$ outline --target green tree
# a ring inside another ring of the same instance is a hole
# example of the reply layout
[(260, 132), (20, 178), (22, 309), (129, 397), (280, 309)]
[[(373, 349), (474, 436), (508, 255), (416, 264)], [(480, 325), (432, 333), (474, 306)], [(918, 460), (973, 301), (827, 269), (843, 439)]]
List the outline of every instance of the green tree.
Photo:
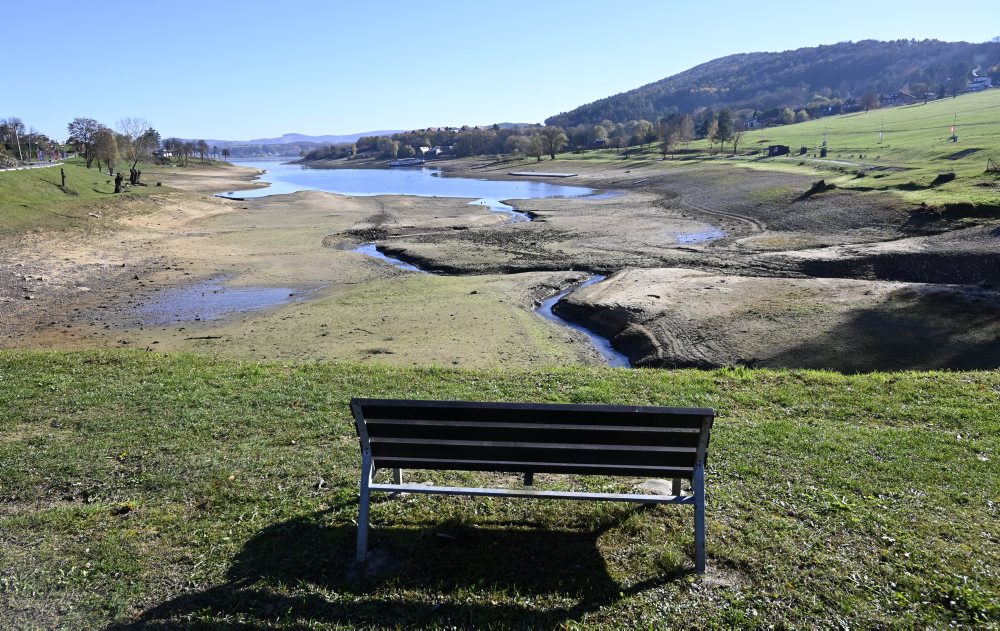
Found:
[(568, 139), (565, 133), (561, 127), (553, 126), (546, 126), (541, 130), (540, 135), (542, 140), (544, 152), (549, 154), (553, 161), (556, 153), (566, 146)]
[(725, 143), (729, 141), (733, 134), (734, 130), (734, 122), (732, 114), (728, 109), (724, 109), (719, 112), (717, 119), (717, 125), (713, 139), (720, 143), (720, 149)]
[(542, 157), (545, 153), (544, 142), (539, 134), (533, 134), (528, 138), (527, 149), (527, 155), (536, 158), (538, 162), (541, 162)]
[(107, 167), (109, 174), (113, 174), (115, 166), (119, 153), (118, 140), (113, 130), (102, 125), (94, 135), (93, 144), (94, 157), (98, 162), (98, 168), (100, 171), (100, 162), (103, 161)]
[(92, 152), (94, 137), (101, 127), (100, 123), (93, 119), (89, 118), (76, 118), (67, 125), (70, 138), (68, 142), (79, 145), (83, 150), (87, 168), (91, 168), (94, 158)]

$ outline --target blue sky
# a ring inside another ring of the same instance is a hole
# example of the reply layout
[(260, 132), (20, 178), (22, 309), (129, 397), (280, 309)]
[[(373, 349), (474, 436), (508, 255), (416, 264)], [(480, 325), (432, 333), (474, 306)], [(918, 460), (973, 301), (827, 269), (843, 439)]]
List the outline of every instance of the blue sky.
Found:
[(266, 138), (292, 132), (319, 135), (446, 125), (534, 122), (590, 101), (641, 86), (725, 54), (782, 50), (848, 40), (922, 38), (982, 42), (1000, 35), (1000, 4), (997, 0), (937, 1), (727, 2), (517, 0), (456, 2), (428, 0), (352, 2), (299, 0), (268, 1), (186, 0), (113, 3), (54, 0), (47, 2), (9, 2), (2, 11), (7, 52), (0, 92), (0, 117), (18, 116), (44, 134), (64, 139), (68, 120), (82, 115), (110, 125), (125, 117), (145, 117), (165, 136), (222, 139)]

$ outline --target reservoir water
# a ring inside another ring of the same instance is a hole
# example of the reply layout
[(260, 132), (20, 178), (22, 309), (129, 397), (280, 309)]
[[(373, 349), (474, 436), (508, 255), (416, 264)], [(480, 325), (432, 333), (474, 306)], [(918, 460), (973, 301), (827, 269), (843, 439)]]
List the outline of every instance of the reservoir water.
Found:
[(353, 196), (398, 195), (463, 198), (493, 202), (501, 200), (563, 197), (568, 198), (593, 195), (595, 190), (585, 187), (557, 185), (538, 181), (487, 180), (445, 176), (438, 169), (409, 167), (385, 169), (323, 169), (305, 168), (296, 164), (285, 164), (276, 160), (240, 161), (235, 164), (267, 171), (258, 179), (271, 185), (265, 188), (226, 192), (227, 195), (247, 198), (292, 193), (303, 190), (317, 190)]

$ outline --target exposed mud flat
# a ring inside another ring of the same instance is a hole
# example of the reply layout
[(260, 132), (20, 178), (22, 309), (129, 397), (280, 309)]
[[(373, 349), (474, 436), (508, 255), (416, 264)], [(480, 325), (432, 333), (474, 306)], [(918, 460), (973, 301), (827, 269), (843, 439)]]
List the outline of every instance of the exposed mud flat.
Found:
[(1000, 353), (1000, 292), (976, 287), (837, 279), (801, 279), (727, 276), (683, 269), (634, 269), (621, 272), (601, 284), (572, 293), (561, 306), (560, 312), (605, 334), (639, 366), (708, 368), (729, 365), (829, 369), (847, 372), (906, 369), (980, 369), (996, 367)]
[[(70, 348), (116, 346), (293, 361), (342, 359), (414, 365), (505, 366), (604, 362), (581, 335), (540, 319), (532, 310), (541, 300), (596, 272), (611, 278), (575, 293), (553, 308), (558, 315), (603, 333), (638, 366), (708, 366), (735, 364), (863, 370), (918, 368), (992, 368), (1000, 365), (1000, 306), (995, 289), (1000, 250), (1000, 219), (949, 216), (910, 205), (889, 194), (825, 193), (802, 199), (812, 180), (800, 175), (751, 171), (718, 166), (625, 161), (620, 164), (567, 164), (582, 186), (621, 193), (569, 199), (506, 200), (535, 220), (509, 225), (508, 217), (465, 199), (394, 196), (354, 197), (311, 191), (236, 202), (214, 198), (211, 193), (248, 187), (252, 172), (222, 169), (191, 170), (156, 178), (189, 191), (169, 193), (119, 220), (96, 220), (92, 231), (72, 233), (34, 233), (0, 241), (0, 347)], [(187, 308), (160, 320), (147, 316), (175, 296), (212, 281), (232, 308), (210, 318)], [(354, 251), (371, 242), (383, 253), (437, 274), (407, 272)], [(448, 163), (454, 173), (502, 179), (511, 177), (467, 162)], [(549, 172), (564, 165), (546, 161), (540, 167)]]

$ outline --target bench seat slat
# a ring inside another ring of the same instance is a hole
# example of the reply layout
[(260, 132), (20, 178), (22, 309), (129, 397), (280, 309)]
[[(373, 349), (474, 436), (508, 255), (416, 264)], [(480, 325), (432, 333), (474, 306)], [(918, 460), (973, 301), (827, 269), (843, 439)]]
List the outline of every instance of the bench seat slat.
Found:
[(605, 426), (622, 425), (628, 426), (643, 425), (701, 428), (705, 418), (714, 416), (713, 410), (698, 408), (672, 408), (641, 406), (618, 406), (612, 405), (481, 403), (442, 401), (392, 401), (355, 399), (354, 403), (364, 409), (365, 419), (445, 420), (479, 422), (495, 422), (589, 424)]
[(632, 464), (581, 464), (532, 461), (486, 460), (406, 457), (402, 458), (384, 457), (375, 459), (376, 467), (382, 469), (403, 469), (471, 471), (486, 471), (512, 473), (544, 473), (563, 474), (656, 477), (692, 479), (693, 467), (640, 465)]
[(485, 448), (544, 449), (572, 452), (579, 451), (622, 451), (656, 453), (685, 453), (696, 454), (697, 447), (671, 446), (624, 445), (591, 444), (587, 443), (560, 443), (505, 441), (445, 440), (402, 437), (371, 437), (372, 450), (377, 453), (376, 446), (387, 445), (428, 445), (454, 447)]
[(644, 426), (635, 425), (625, 426), (597, 424), (543, 423), (484, 421), (466, 419), (456, 420), (397, 418), (365, 418), (367, 426), (392, 425), (417, 426), (490, 428), (501, 429), (528, 430), (540, 429), (613, 432), (634, 432), (700, 434), (700, 427), (665, 427), (652, 425)]
[(662, 427), (653, 429), (613, 427), (601, 428), (590, 425), (573, 425), (486, 423), (423, 421), (411, 422), (400, 421), (396, 422), (368, 422), (367, 431), (370, 438), (422, 439), (436, 442), (449, 441), (468, 441), (500, 443), (542, 443), (554, 445), (641, 445), (653, 447), (697, 447), (700, 439), (700, 433), (687, 431), (662, 431)]
[(369, 489), (376, 491), (402, 493), (416, 493), (450, 495), (529, 498), (627, 502), (652, 504), (656, 503), (693, 504), (695, 499), (691, 496), (675, 496), (622, 493), (609, 493), (566, 491), (552, 491), (521, 489), (504, 489), (430, 486), (399, 484), (371, 484)]

